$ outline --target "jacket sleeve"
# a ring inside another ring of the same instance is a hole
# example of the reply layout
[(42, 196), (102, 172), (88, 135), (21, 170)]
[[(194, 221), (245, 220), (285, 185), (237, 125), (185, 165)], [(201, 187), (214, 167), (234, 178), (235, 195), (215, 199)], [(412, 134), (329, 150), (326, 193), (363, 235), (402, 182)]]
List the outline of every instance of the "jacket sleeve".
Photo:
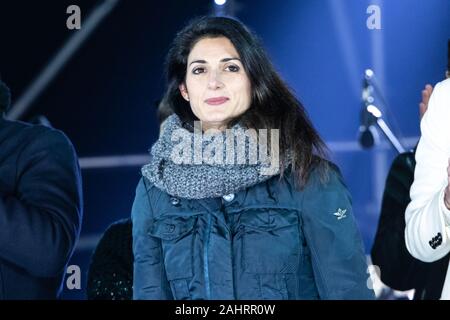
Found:
[(416, 151), (416, 164), (414, 180), (410, 193), (411, 199), (405, 213), (406, 225), (405, 234), (406, 244), (409, 252), (416, 258), (426, 262), (433, 262), (445, 256), (450, 250), (449, 231), (450, 213), (444, 205), (444, 191), (447, 185), (447, 173), (448, 159), (450, 155), (450, 78), (436, 85), (430, 99), (428, 109), (421, 122), (421, 131), (422, 135)]
[(330, 168), (328, 182), (321, 181), (317, 175), (311, 175), (303, 193), (302, 216), (305, 238), (311, 253), (311, 258), (316, 285), (321, 299), (374, 299), (374, 292), (370, 288), (371, 282), (361, 237), (353, 215), (350, 195), (337, 168)]
[(37, 133), (20, 154), (17, 161), (16, 189), (14, 194), (0, 194), (0, 258), (27, 271), (34, 276), (49, 277), (55, 276), (63, 272), (72, 252), (79, 234), (82, 212), (82, 198), (80, 170), (75, 152), (70, 142), (61, 132), (54, 130), (44, 130)]
[(383, 196), (382, 205), (378, 227), (371, 253), (372, 263), (380, 268), (380, 276), (383, 283), (392, 288), (398, 290), (409, 290), (423, 286), (425, 280), (426, 268), (426, 264), (418, 260), (411, 256), (406, 247), (404, 234), (405, 226), (405, 210), (410, 200), (409, 193), (412, 182), (414, 178), (414, 169), (415, 161), (413, 152), (409, 152), (398, 155), (392, 165), (387, 178)]
[(160, 239), (155, 238), (149, 235), (148, 231), (151, 226), (153, 214), (152, 207), (150, 203), (147, 186), (150, 184), (145, 182), (145, 178), (142, 178), (138, 184), (135, 198), (132, 209), (132, 224), (133, 246), (134, 263), (133, 286), (133, 300), (161, 300), (172, 299), (169, 286), (165, 272)]

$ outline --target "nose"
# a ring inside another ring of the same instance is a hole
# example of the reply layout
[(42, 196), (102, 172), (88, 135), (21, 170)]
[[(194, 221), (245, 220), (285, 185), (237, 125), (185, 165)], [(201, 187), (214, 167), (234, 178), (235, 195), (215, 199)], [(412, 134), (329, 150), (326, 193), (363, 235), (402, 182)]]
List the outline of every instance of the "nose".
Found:
[(210, 71), (210, 76), (208, 80), (208, 88), (213, 90), (218, 89), (223, 87), (223, 83), (221, 82), (219, 74), (217, 71), (212, 71), (211, 73)]

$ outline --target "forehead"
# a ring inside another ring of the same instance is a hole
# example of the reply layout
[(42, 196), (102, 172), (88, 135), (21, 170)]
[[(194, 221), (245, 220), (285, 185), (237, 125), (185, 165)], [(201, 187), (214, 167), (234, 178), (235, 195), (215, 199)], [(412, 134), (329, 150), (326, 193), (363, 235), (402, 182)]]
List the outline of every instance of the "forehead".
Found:
[(198, 41), (194, 46), (190, 52), (188, 58), (188, 62), (195, 60), (218, 60), (229, 57), (235, 57), (239, 58), (239, 55), (236, 49), (232, 43), (228, 38), (224, 37), (218, 37), (216, 38), (204, 38)]

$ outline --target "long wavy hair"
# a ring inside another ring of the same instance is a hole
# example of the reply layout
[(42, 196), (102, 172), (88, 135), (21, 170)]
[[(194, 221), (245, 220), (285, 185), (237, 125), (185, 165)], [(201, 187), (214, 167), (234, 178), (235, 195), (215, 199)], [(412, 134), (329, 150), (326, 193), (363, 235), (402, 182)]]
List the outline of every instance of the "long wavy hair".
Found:
[[(327, 155), (328, 151), (324, 143), (310, 121), (303, 106), (277, 73), (257, 36), (239, 21), (226, 17), (201, 17), (192, 21), (177, 34), (166, 57), (166, 71), (167, 89), (163, 100), (180, 118), (186, 124), (199, 119), (192, 112), (189, 102), (183, 99), (179, 90), (179, 85), (185, 82), (186, 76), (188, 55), (198, 41), (205, 38), (226, 37), (231, 41), (238, 53), (251, 84), (251, 104), (248, 110), (236, 118), (230, 120), (227, 125), (230, 127), (239, 122), (246, 128), (259, 129), (279, 129), (279, 135), (280, 167), (284, 169), (290, 158), (290, 169), (294, 175), (296, 186), (302, 188), (306, 183), (313, 167), (318, 169), (322, 181), (326, 180), (328, 169)], [(279, 177), (283, 176), (283, 169)]]

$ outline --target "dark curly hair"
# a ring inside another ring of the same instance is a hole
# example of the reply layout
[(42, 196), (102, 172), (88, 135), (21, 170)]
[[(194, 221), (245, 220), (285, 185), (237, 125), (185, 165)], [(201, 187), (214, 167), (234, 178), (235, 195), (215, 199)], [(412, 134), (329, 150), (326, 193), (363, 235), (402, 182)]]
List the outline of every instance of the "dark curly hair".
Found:
[(284, 168), (283, 163), (287, 163), (287, 157), (288, 149), (291, 156), (291, 163), (290, 168), (295, 178), (296, 185), (301, 188), (305, 185), (312, 167), (318, 167), (322, 178), (326, 178), (328, 170), (327, 149), (324, 143), (310, 121), (304, 108), (275, 70), (258, 37), (240, 22), (232, 18), (224, 17), (201, 17), (192, 21), (176, 35), (166, 58), (167, 89), (164, 100), (184, 122), (190, 122), (198, 120), (191, 110), (189, 103), (183, 99), (179, 91), (179, 85), (185, 82), (188, 56), (191, 50), (198, 41), (204, 38), (226, 37), (232, 42), (238, 53), (251, 83), (251, 105), (248, 110), (236, 118), (229, 121), (228, 126), (232, 126), (238, 121), (247, 128), (260, 129), (279, 129), (280, 137), (279, 146), (281, 167)]

